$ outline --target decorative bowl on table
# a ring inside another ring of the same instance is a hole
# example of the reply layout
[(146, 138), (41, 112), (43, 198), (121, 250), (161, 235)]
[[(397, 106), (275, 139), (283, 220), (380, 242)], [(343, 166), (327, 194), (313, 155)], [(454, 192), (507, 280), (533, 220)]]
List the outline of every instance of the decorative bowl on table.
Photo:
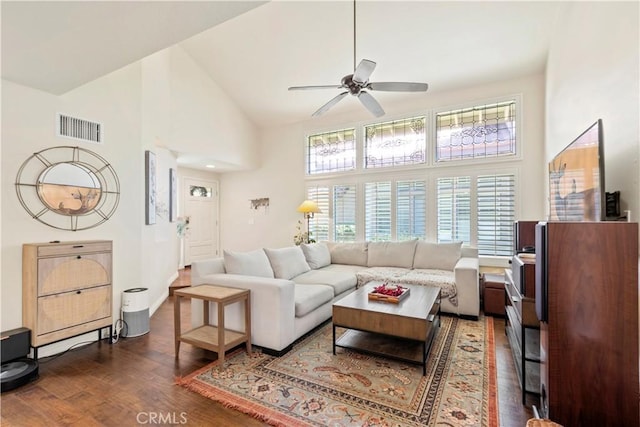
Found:
[(390, 284), (386, 282), (381, 284), (374, 287), (372, 291), (368, 295), (368, 299), (371, 300), (383, 301), (387, 302), (398, 303), (408, 295), (411, 289), (395, 284)]

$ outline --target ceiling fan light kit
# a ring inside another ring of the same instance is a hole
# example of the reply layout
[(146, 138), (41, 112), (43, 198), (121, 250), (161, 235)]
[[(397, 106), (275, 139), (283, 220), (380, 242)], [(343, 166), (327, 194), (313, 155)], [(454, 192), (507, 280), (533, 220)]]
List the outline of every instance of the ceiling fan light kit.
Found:
[(337, 95), (313, 113), (312, 117), (320, 116), (334, 106), (348, 94), (356, 96), (367, 110), (371, 112), (375, 117), (381, 117), (386, 113), (378, 102), (368, 91), (419, 92), (425, 92), (428, 88), (428, 84), (424, 83), (400, 82), (369, 82), (369, 78), (373, 72), (376, 66), (375, 62), (370, 60), (364, 59), (355, 68), (356, 58), (356, 6), (354, 1), (354, 11), (353, 15), (354, 19), (354, 73), (342, 77), (340, 85), (293, 86), (287, 90), (341, 89), (347, 89)]

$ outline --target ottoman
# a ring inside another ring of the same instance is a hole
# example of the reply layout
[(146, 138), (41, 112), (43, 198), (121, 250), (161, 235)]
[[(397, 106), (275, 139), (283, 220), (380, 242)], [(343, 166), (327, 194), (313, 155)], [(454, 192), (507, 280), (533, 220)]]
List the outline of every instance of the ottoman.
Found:
[(483, 289), (484, 311), (485, 315), (501, 316), (505, 316), (505, 279), (504, 274), (484, 273), (483, 276)]

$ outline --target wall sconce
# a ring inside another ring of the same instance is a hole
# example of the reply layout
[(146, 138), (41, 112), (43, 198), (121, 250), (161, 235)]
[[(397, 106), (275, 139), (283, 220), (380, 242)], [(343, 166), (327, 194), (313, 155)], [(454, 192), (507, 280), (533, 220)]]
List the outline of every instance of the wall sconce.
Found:
[(302, 204), (298, 206), (297, 211), (303, 213), (304, 217), (307, 221), (307, 230), (306, 228), (307, 234), (307, 244), (309, 241), (309, 222), (311, 218), (313, 218), (315, 213), (322, 213), (315, 201), (305, 200)]

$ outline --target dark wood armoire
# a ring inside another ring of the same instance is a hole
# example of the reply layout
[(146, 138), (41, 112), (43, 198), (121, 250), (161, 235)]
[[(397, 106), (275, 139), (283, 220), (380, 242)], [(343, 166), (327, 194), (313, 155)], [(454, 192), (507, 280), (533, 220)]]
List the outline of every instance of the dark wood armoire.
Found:
[(541, 413), (564, 427), (583, 426), (640, 426), (639, 403), (640, 392), (638, 347), (639, 343), (638, 292), (638, 224), (621, 222), (547, 222), (536, 225), (536, 313), (541, 321), (540, 343), (541, 349)]

